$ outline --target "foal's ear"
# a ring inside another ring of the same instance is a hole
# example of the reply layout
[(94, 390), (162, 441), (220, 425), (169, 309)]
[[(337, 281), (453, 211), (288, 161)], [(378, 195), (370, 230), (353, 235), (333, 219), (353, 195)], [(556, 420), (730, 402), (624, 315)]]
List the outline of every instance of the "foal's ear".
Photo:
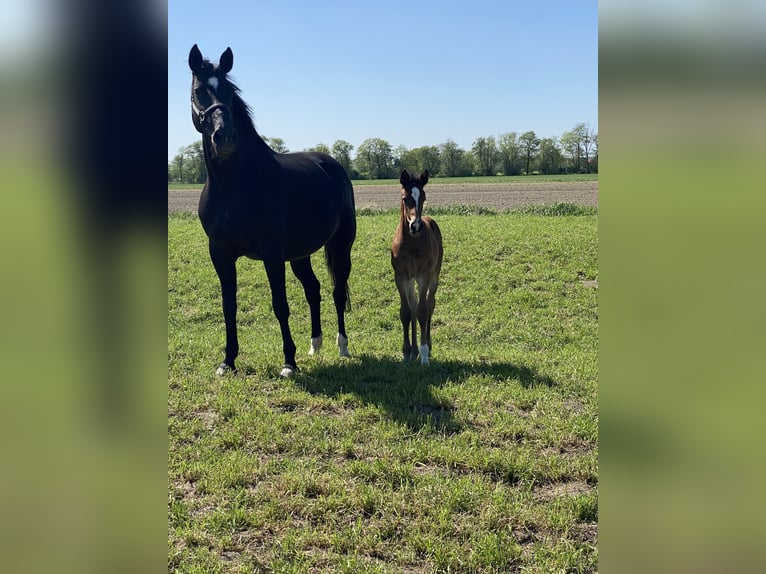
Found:
[(409, 172), (406, 169), (401, 172), (400, 179), (400, 183), (403, 187), (408, 181), (409, 183), (410, 177)]
[(221, 73), (226, 74), (232, 69), (233, 65), (233, 53), (230, 47), (227, 48), (221, 56), (219, 62), (219, 69)]
[(421, 173), (420, 178), (421, 185), (425, 185), (428, 181), (429, 174), (427, 169)]
[(193, 73), (197, 73), (201, 69), (203, 61), (203, 57), (197, 45), (198, 44), (194, 44), (190, 51), (188, 61), (190, 69)]

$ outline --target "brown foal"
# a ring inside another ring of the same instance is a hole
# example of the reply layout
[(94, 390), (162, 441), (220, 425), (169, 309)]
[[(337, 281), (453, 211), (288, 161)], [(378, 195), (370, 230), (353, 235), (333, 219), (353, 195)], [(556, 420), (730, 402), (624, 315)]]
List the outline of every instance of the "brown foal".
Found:
[[(421, 364), (429, 364), (431, 348), (431, 320), (435, 305), (435, 297), (443, 256), (442, 236), (436, 221), (426, 216), (421, 216), (426, 197), (424, 187), (428, 180), (428, 171), (423, 171), (420, 176), (412, 175), (405, 169), (400, 176), (401, 187), (400, 220), (394, 236), (391, 248), (391, 260), (400, 297), (400, 318), (403, 330), (403, 343), (402, 352), (404, 361), (415, 360), (420, 354)], [(417, 344), (417, 323), (420, 323), (421, 345)], [(418, 286), (418, 295), (415, 290), (415, 282)]]

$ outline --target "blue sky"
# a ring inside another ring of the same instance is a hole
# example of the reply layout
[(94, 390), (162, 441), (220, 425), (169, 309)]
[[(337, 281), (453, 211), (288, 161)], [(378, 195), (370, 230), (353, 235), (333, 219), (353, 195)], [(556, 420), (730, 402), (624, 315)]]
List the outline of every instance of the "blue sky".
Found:
[(291, 152), (342, 139), (357, 147), (366, 139), (376, 137), (410, 148), (441, 144), (450, 138), (467, 150), (478, 137), (534, 130), (539, 137), (557, 137), (581, 121), (598, 131), (598, 90), (597, 71), (598, 17), (596, 1), (539, 1), (488, 0), (452, 1), (390, 0), (386, 2), (293, 0), (224, 1), (168, 0), (168, 159), (199, 137), (191, 124), (189, 99), (191, 75), (187, 63), (190, 47), (196, 42), (204, 55), (215, 62), (229, 45), (234, 53), (234, 67), (229, 76), (241, 87), (243, 99), (251, 105), (256, 128), (263, 135), (282, 138)]

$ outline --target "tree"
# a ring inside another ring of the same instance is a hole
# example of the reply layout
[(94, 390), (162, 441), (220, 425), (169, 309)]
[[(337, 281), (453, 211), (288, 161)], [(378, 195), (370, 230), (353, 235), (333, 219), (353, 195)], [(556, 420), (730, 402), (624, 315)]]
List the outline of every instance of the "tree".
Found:
[(183, 148), (179, 148), (179, 153), (175, 155), (169, 164), (169, 178), (180, 183), (184, 183), (184, 161)]
[(566, 132), (560, 137), (560, 143), (565, 155), (569, 160), (570, 166), (569, 170), (575, 173), (579, 173), (580, 169), (580, 162), (582, 151), (578, 134), (574, 130)]
[(264, 141), (277, 153), (288, 153), (289, 149), (287, 148), (283, 139), (278, 137), (271, 137), (261, 136)]
[(306, 151), (310, 151), (324, 153), (330, 155), (331, 153), (330, 147), (323, 143), (320, 143), (315, 146), (307, 149)]
[(555, 139), (551, 138), (545, 138), (540, 141), (538, 160), (538, 169), (541, 174), (555, 174), (561, 172), (562, 157)]
[(521, 170), (521, 153), (520, 144), (516, 132), (510, 132), (500, 136), (498, 146), (501, 170), (504, 175), (518, 175)]
[(540, 140), (536, 135), (534, 131), (529, 131), (522, 134), (519, 138), (520, 144), (526, 160), (526, 167), (525, 171), (526, 175), (530, 175), (530, 166), (531, 160), (536, 154), (540, 144)]
[(590, 166), (593, 173), (598, 173), (598, 134), (594, 132), (593, 137), (593, 157), (590, 162)]
[(438, 173), (440, 168), (440, 155), (439, 148), (435, 146), (424, 146), (407, 151), (401, 158), (403, 168), (415, 173), (421, 173), (426, 169), (432, 174)]
[(400, 145), (394, 149), (392, 154), (393, 162), (394, 169), (396, 173), (400, 173), (404, 167), (404, 159), (407, 155), (409, 151), (404, 145)]
[(182, 149), (187, 167), (186, 183), (204, 183), (207, 177), (206, 164), (205, 166), (203, 146), (201, 140), (198, 140)]
[(343, 166), (350, 178), (352, 175), (352, 165), (351, 152), (354, 148), (354, 146), (348, 142), (343, 140), (336, 140), (332, 147), (331, 155)]
[(354, 162), (360, 174), (367, 179), (382, 179), (394, 177), (394, 162), (392, 149), (390, 143), (380, 138), (372, 138), (366, 140), (360, 145)]
[(202, 141), (196, 141), (191, 144), (178, 149), (178, 154), (168, 163), (168, 181), (175, 181), (181, 183), (203, 183), (207, 176), (202, 145)]
[(449, 139), (440, 146), (441, 170), (439, 174), (448, 177), (454, 177), (467, 175), (469, 171), (466, 167), (466, 159), (465, 161), (466, 152), (455, 143), (452, 139)]
[(592, 154), (598, 155), (598, 134), (592, 130), (584, 123), (578, 123), (572, 130), (563, 134), (560, 139), (561, 145), (565, 155), (570, 160), (571, 170), (576, 173), (589, 173), (598, 171), (597, 162), (597, 156), (595, 162), (592, 161)]
[(486, 138), (480, 136), (474, 143), (472, 147), (472, 152), (476, 168), (477, 175), (494, 175), (496, 172), (496, 166), (498, 159), (498, 153), (496, 143), (493, 135)]
[(580, 130), (582, 147), (584, 154), (586, 173), (591, 173), (590, 153), (594, 146), (594, 142), (597, 138), (597, 134), (596, 134), (584, 124), (577, 124), (582, 126), (581, 132)]

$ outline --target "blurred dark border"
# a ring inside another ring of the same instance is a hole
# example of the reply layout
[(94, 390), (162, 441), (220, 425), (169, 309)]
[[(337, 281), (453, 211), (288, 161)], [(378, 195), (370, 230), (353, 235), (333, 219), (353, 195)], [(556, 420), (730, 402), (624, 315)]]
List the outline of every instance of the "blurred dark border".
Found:
[(766, 12), (760, 3), (745, 1), (730, 3), (600, 3), (599, 50), (600, 169), (599, 182), (599, 309), (600, 395), (599, 568), (600, 572), (765, 572), (762, 476), (764, 469), (761, 441), (764, 431), (762, 415), (766, 301), (763, 295), (766, 283), (763, 166), (766, 120)]
[(3, 377), (0, 405), (4, 473), (0, 473), (0, 510), (4, 525), (0, 550), (6, 571), (49, 572), (144, 572), (161, 570), (166, 560), (167, 439), (166, 434), (167, 296), (166, 188), (162, 172), (166, 163), (167, 9), (164, 1), (67, 0), (62, 2), (34, 2), (9, 5), (3, 14), (18, 34), (0, 56), (0, 170), (3, 192), (0, 256), (5, 268), (0, 286)]

